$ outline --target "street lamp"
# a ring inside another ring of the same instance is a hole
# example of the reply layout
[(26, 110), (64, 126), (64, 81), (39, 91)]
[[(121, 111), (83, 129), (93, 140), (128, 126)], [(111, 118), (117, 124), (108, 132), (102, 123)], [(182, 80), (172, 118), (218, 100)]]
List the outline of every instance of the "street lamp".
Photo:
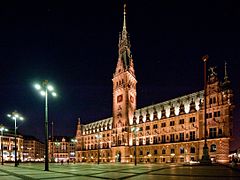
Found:
[(202, 57), (202, 59), (204, 63), (204, 142), (203, 153), (202, 160), (200, 162), (203, 164), (210, 164), (211, 162), (210, 158), (209, 158), (207, 142), (207, 138), (206, 133), (207, 135), (207, 130), (206, 113), (206, 101), (207, 85), (207, 75), (206, 71), (207, 67), (207, 61), (209, 57), (210, 56), (206, 55)]
[(137, 165), (137, 161), (136, 156), (137, 152), (136, 151), (136, 141), (137, 133), (139, 130), (138, 126), (137, 128), (136, 126), (136, 122), (134, 122), (134, 127), (131, 128), (133, 129), (131, 129), (134, 134), (135, 139), (134, 150), (134, 159), (135, 157), (134, 161), (135, 159), (134, 163), (135, 161), (135, 167)]
[(2, 125), (0, 125), (1, 137), (1, 149), (2, 159), (2, 163), (0, 164), (4, 165), (3, 160), (4, 162), (3, 155), (3, 133), (4, 131), (8, 131), (8, 129), (7, 129)]
[(37, 89), (41, 95), (45, 97), (45, 171), (49, 171), (48, 156), (48, 96), (49, 92), (53, 97), (56, 97), (57, 95), (55, 91), (54, 92), (54, 87), (48, 83), (48, 80), (44, 80), (46, 81), (43, 81), (42, 85), (38, 84), (36, 84), (34, 85), (35, 89)]
[(100, 138), (103, 136), (99, 135), (99, 132), (97, 136), (96, 134), (96, 137), (98, 141), (98, 157), (97, 162), (99, 165), (99, 155), (100, 151), (99, 153), (100, 149)]
[(20, 114), (15, 111), (10, 114), (7, 114), (7, 116), (13, 120), (14, 120), (15, 124), (15, 128), (13, 129), (15, 129), (14, 133), (15, 147), (15, 167), (19, 166), (18, 165), (17, 160), (17, 151), (18, 147), (17, 149), (17, 145), (16, 141), (17, 143), (16, 136), (17, 124), (17, 120), (21, 120), (22, 121), (24, 119)]

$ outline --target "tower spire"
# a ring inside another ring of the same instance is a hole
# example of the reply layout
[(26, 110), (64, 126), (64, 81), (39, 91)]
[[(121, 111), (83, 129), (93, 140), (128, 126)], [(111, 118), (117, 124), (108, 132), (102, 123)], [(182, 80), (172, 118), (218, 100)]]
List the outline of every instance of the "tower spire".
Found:
[(126, 31), (126, 4), (124, 4), (124, 11), (123, 16), (124, 14), (123, 25), (123, 31)]
[(225, 82), (228, 81), (227, 67), (227, 62), (225, 60), (225, 67), (224, 76), (224, 80)]
[(126, 10), (126, 4), (124, 4), (123, 19), (123, 27), (121, 35), (122, 34), (121, 40), (122, 38), (122, 41), (128, 42), (129, 44), (127, 35), (128, 34), (127, 32), (126, 19), (126, 13), (127, 15)]
[[(124, 71), (128, 71), (134, 76), (135, 76), (134, 69), (133, 59), (132, 56), (130, 48), (131, 48), (130, 39), (127, 31), (126, 18), (126, 4), (124, 4), (123, 13), (123, 23), (122, 32), (119, 33), (118, 53), (118, 63), (119, 65), (117, 69), (116, 67), (116, 72), (117, 74), (121, 72), (121, 70)], [(120, 64), (122, 64), (122, 69), (120, 68)]]

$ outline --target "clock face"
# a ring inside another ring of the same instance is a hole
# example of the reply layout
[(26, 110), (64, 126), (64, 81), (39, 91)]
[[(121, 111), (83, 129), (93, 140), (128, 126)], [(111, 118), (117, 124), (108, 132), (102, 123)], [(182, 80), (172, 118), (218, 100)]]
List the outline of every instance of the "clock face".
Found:
[(119, 95), (118, 97), (117, 95), (117, 103), (122, 102), (123, 98), (123, 95)]
[(130, 102), (133, 103), (134, 103), (134, 97), (132, 96), (130, 96)]

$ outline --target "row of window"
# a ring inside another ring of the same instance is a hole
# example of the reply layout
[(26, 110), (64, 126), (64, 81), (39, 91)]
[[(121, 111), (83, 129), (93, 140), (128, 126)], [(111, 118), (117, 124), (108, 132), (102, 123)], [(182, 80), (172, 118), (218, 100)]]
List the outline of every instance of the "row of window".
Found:
[[(210, 152), (215, 152), (217, 149), (215, 144), (212, 144), (210, 147)], [(187, 150), (186, 150), (182, 147), (179, 148), (179, 153), (182, 154), (187, 153)], [(190, 146), (190, 153), (194, 153), (196, 152), (196, 148), (192, 146), (191, 148)], [(164, 147), (161, 152), (162, 155), (165, 155), (166, 154), (166, 150)], [(170, 149), (170, 154), (175, 154), (175, 149), (173, 148)], [(158, 155), (159, 152), (156, 148), (154, 151), (154, 155)], [(144, 155), (143, 152), (143, 150), (140, 150), (139, 153), (139, 155)], [(151, 153), (148, 151), (147, 150), (146, 155), (148, 155)]]
[[(180, 133), (178, 134), (170, 134), (170, 136), (165, 135), (161, 135), (161, 137), (154, 136), (153, 139), (153, 144), (156, 144), (162, 142), (160, 143), (165, 143), (169, 141), (170, 139), (170, 142), (180, 141), (184, 141), (185, 140), (184, 137), (184, 133)], [(192, 141), (196, 139), (196, 132), (194, 131), (190, 131), (188, 135), (188, 132), (185, 136), (185, 138)], [(150, 143), (150, 139), (148, 136), (146, 139), (146, 143), (144, 144), (149, 145)], [(139, 145), (143, 145), (143, 140), (141, 137), (139, 140)], [(134, 138), (133, 143), (135, 146), (135, 140)]]
[(209, 113), (206, 113), (206, 119), (214, 117), (220, 117), (221, 115), (220, 111), (214, 111), (216, 112), (211, 113), (213, 112)]
[[(89, 136), (85, 138), (85, 141), (92, 139), (91, 140), (95, 139), (96, 141), (97, 137), (98, 136)], [(111, 135), (108, 133), (106, 134), (102, 134), (102, 136), (103, 138), (108, 137)]]
[[(191, 117), (189, 120), (190, 123), (192, 123), (196, 121), (195, 118), (196, 117)], [(175, 121), (171, 120), (173, 121), (170, 121), (170, 126), (174, 126), (175, 125)], [(179, 122), (179, 124), (184, 124), (184, 119), (180, 119)], [(166, 127), (166, 122), (162, 122), (164, 123), (161, 123), (161, 127)], [(153, 127), (153, 129), (157, 129), (158, 128), (158, 124), (154, 124)], [(145, 130), (146, 128), (146, 130), (150, 130), (150, 126), (146, 126)], [(144, 128), (140, 127), (139, 131), (142, 131), (143, 129)]]

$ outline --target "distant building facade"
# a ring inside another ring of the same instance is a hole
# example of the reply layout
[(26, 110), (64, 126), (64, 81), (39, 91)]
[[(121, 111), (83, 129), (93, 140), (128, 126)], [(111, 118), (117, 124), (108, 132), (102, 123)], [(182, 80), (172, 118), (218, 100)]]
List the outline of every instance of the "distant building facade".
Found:
[[(15, 159), (15, 140), (14, 131), (11, 131), (11, 130), (7, 132), (4, 132), (3, 137), (0, 133), (0, 144), (2, 144), (2, 147), (0, 146), (0, 151), (2, 157), (2, 150), (1, 148), (3, 148), (3, 157), (4, 161), (14, 161)], [(17, 143), (17, 159), (23, 160), (23, 136), (18, 134), (17, 135), (17, 139), (16, 137)], [(0, 160), (1, 161), (2, 158)]]
[(53, 138), (51, 137), (48, 142), (49, 144), (49, 150), (48, 152), (50, 161), (53, 162), (61, 162), (61, 161), (65, 162), (69, 161), (71, 162), (75, 162), (75, 147), (76, 145), (75, 140), (73, 137), (61, 136), (53, 136)]
[(32, 161), (30, 162), (39, 161), (43, 161), (44, 159), (44, 146), (43, 142), (42, 142), (36, 138), (32, 136), (24, 136), (23, 145), (23, 161)]
[[(173, 162), (188, 162), (191, 160), (200, 160), (203, 154), (204, 138), (204, 118), (203, 91), (200, 91), (139, 109), (136, 109), (136, 99), (137, 101), (136, 86), (137, 82), (134, 70), (133, 58), (130, 50), (131, 46), (126, 26), (126, 10), (124, 13), (123, 28), (119, 38), (118, 51), (118, 59), (116, 69), (112, 79), (113, 83), (113, 116), (109, 118), (83, 125), (78, 121), (76, 136), (77, 141), (76, 154), (76, 160), (79, 162), (97, 162), (99, 156), (100, 162), (134, 162), (135, 153), (134, 150), (136, 144), (136, 154), (137, 162), (154, 162), (158, 163)], [(208, 78), (206, 95), (207, 143), (211, 159), (218, 162), (229, 162), (229, 146), (232, 135), (233, 121), (232, 113), (234, 108), (233, 101), (233, 93), (230, 87), (230, 83), (225, 64), (225, 73), (224, 80), (220, 81), (215, 70), (211, 68)]]

